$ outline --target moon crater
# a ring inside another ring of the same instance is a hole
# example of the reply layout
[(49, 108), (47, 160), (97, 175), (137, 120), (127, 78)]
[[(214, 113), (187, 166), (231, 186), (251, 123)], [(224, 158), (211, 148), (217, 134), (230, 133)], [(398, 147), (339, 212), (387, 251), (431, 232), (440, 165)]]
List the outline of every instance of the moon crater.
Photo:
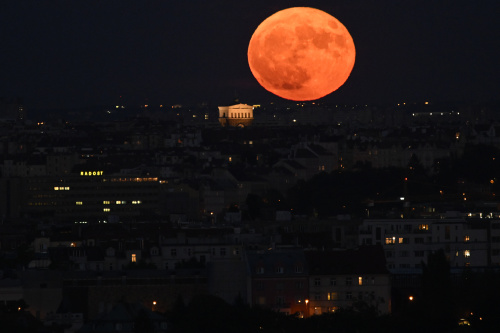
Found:
[(296, 7), (283, 10), (274, 14), (262, 22), (254, 33), (250, 41), (248, 51), (248, 59), (251, 72), (260, 84), (267, 90), (283, 98), (293, 100), (312, 100), (320, 98), (338, 89), (347, 79), (354, 65), (355, 57), (355, 50), (352, 38), (345, 27), (335, 18), (324, 12), (313, 8), (303, 7)]

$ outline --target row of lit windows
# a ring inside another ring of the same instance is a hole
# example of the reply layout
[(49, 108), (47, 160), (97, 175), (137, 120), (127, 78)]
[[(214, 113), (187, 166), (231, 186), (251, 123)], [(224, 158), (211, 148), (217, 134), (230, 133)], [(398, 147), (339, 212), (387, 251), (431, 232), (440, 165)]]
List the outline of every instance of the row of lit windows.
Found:
[[(123, 205), (127, 203), (126, 201), (122, 201), (119, 200), (115, 201), (115, 204), (119, 205)], [(134, 200), (131, 202), (133, 205), (142, 204), (142, 201), (140, 200)], [(106, 200), (102, 202), (104, 205), (108, 205), (112, 202), (107, 200)], [(75, 204), (78, 205), (83, 205), (83, 202), (81, 201), (76, 201)]]
[(70, 187), (61, 187), (58, 186), (54, 187), (54, 190), (58, 191), (59, 190), (70, 190)]
[[(367, 282), (369, 278), (360, 276), (357, 278), (358, 282), (357, 284), (360, 286)], [(335, 277), (331, 277), (329, 281), (329, 285), (332, 286), (336, 286), (337, 284), (337, 278)], [(353, 278), (351, 277), (346, 277), (345, 280), (345, 285), (349, 286), (353, 284)], [(314, 286), (321, 286), (322, 279), (320, 278), (315, 278), (314, 281)], [(375, 278), (371, 276), (371, 284), (374, 285), (375, 283)]]
[(154, 182), (158, 181), (158, 178), (156, 177), (149, 177), (141, 178), (138, 177), (134, 178), (111, 178), (110, 181), (113, 182)]
[(394, 244), (398, 243), (400, 244), (404, 244), (408, 243), (408, 238), (398, 237), (400, 238), (392, 237), (387, 237), (385, 240), (385, 244)]
[[(408, 244), (410, 239), (409, 238), (399, 237), (397, 238), (393, 236), (394, 237), (389, 237), (385, 238), (385, 244)], [(418, 244), (424, 243), (424, 242), (423, 238), (415, 238), (415, 243)], [(464, 242), (468, 242), (470, 241), (470, 237), (469, 235), (465, 235), (463, 239)]]

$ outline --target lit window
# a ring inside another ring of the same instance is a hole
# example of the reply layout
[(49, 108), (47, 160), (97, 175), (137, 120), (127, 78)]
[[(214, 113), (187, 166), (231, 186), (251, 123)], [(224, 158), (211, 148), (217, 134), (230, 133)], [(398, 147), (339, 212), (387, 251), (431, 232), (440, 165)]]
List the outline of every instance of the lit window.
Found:
[(131, 262), (136, 262), (136, 254), (131, 254)]
[(358, 277), (358, 285), (360, 285), (360, 287), (363, 283), (363, 279), (360, 275), (360, 277)]
[(337, 298), (337, 293), (335, 292), (330, 292), (332, 293), (327, 293), (327, 299), (330, 300), (336, 300)]
[(385, 243), (388, 244), (395, 244), (395, 237), (389, 237), (385, 239)]
[(428, 224), (421, 224), (418, 226), (419, 230), (429, 230), (429, 228)]
[(464, 253), (464, 257), (470, 257), (471, 255), (470, 250), (465, 250)]
[(229, 162), (232, 162), (232, 157), (231, 156), (228, 158)]
[(78, 201), (77, 200), (76, 205), (81, 205), (84, 203), (82, 201)]
[(132, 204), (140, 204), (143, 202), (140, 200), (134, 200), (133, 199)]
[(110, 212), (110, 208), (103, 208), (103, 211), (106, 212)]
[(464, 238), (464, 241), (467, 242), (471, 239), (470, 238), (467, 234)]
[(110, 201), (103, 201), (103, 204), (108, 205), (110, 204)]

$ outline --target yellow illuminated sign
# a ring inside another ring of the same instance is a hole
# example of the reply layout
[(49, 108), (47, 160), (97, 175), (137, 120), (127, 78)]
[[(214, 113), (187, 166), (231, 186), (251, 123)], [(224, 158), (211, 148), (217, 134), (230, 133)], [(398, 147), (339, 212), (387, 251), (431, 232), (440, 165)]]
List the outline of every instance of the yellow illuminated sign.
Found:
[(103, 171), (81, 171), (80, 174), (80, 176), (99, 176), (103, 175)]

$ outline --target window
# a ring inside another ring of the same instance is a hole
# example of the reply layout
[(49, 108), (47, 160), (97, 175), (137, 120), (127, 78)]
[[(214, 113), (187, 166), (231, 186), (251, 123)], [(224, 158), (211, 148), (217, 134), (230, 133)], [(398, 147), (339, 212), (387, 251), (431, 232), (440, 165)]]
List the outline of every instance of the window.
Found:
[(224, 248), (220, 248), (220, 254), (221, 256), (225, 256), (226, 254), (226, 248), (222, 247)]
[(470, 257), (471, 255), (471, 254), (470, 250), (464, 250), (464, 257)]
[(470, 241), (470, 237), (467, 235), (465, 236), (464, 237), (464, 242), (466, 242)]
[(83, 205), (83, 202), (82, 201), (78, 201), (77, 200), (76, 205)]
[(336, 300), (338, 298), (338, 294), (335, 292), (330, 292), (332, 293), (327, 293), (327, 299), (330, 300)]
[(303, 271), (303, 267), (301, 265), (297, 265), (296, 267), (295, 265), (295, 273), (302, 273)]
[(103, 211), (106, 212), (110, 212), (110, 208), (103, 208)]
[(415, 257), (424, 257), (424, 251), (422, 250), (417, 250), (419, 251), (415, 251), (414, 254)]
[(176, 257), (177, 255), (177, 251), (175, 248), (170, 250), (171, 254), (172, 257)]
[(321, 279), (319, 278), (315, 278), (314, 281), (314, 286), (320, 286), (321, 284)]
[(417, 237), (414, 239), (416, 245), (417, 244), (423, 244), (424, 242), (424, 238), (422, 237)]
[(407, 244), (409, 243), (409, 239), (407, 238), (400, 237), (398, 240), (398, 243), (401, 244)]
[(429, 225), (427, 224), (419, 224), (418, 229), (421, 230), (429, 230)]
[(264, 274), (264, 267), (262, 266), (258, 266), (256, 270), (257, 274)]
[(360, 275), (358, 278), (358, 284), (359, 286), (363, 285), (363, 279)]
[(389, 237), (385, 239), (385, 244), (395, 244), (396, 240), (395, 237)]
[(283, 274), (284, 272), (284, 267), (282, 266), (277, 266), (275, 269), (275, 273), (279, 274)]
[(131, 262), (135, 262), (134, 263), (137, 261), (136, 254), (131, 254)]
[(103, 204), (108, 205), (110, 204), (110, 201), (103, 201)]
[(347, 277), (346, 280), (346, 285), (352, 285), (352, 278), (351, 277)]
[(314, 296), (314, 300), (321, 300), (321, 296), (320, 293), (315, 293)]
[(337, 278), (334, 277), (330, 278), (330, 286), (336, 286), (336, 279)]
[(352, 300), (352, 292), (347, 292), (346, 295), (346, 300)]
[(408, 257), (409, 256), (409, 252), (407, 251), (401, 251), (400, 254), (401, 257)]
[(296, 284), (296, 288), (298, 289), (302, 289), (303, 285), (303, 282), (301, 281), (297, 281)]

